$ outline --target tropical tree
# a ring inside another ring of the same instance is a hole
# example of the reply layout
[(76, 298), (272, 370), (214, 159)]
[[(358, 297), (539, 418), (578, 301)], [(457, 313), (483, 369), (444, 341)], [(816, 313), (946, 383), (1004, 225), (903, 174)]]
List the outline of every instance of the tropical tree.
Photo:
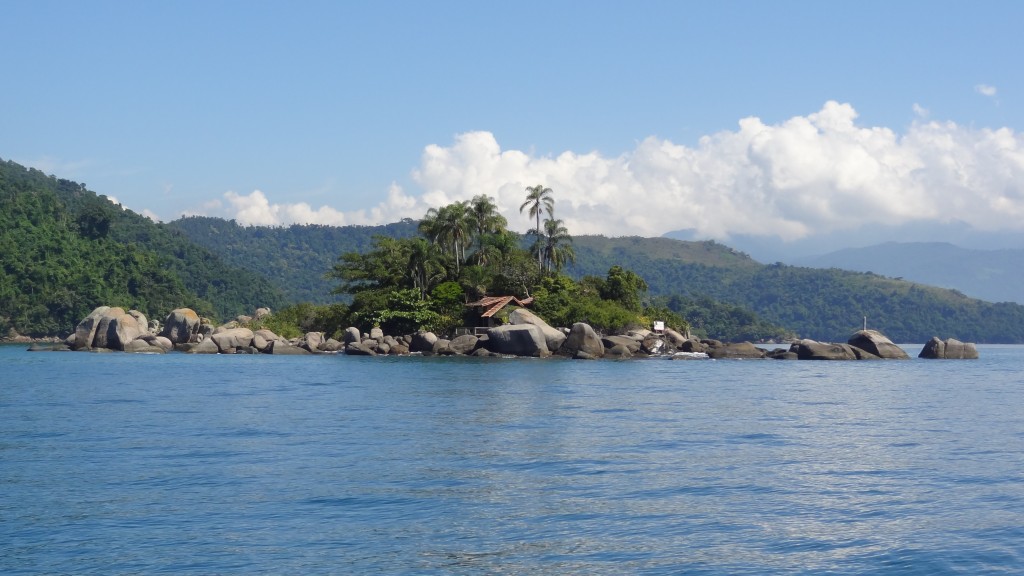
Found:
[(470, 201), (468, 218), (473, 228), (473, 232), (477, 242), (477, 264), (481, 263), (482, 252), (485, 236), (499, 234), (507, 229), (507, 221), (498, 211), (497, 206), (492, 198), (486, 195), (477, 195)]
[[(545, 187), (541, 184), (526, 188), (527, 194), (526, 199), (520, 208), (521, 214), (525, 209), (529, 208), (528, 214), (530, 218), (536, 218), (536, 226), (533, 231), (539, 238), (542, 234), (540, 221), (542, 212), (546, 212), (549, 217), (553, 217), (554, 204), (553, 193), (552, 189)], [(537, 245), (537, 254), (538, 264), (543, 267), (543, 262), (542, 253), (539, 242)]]
[(542, 265), (548, 272), (556, 271), (560, 272), (563, 266), (568, 262), (575, 262), (575, 253), (571, 244), (572, 238), (560, 219), (549, 218), (544, 221), (543, 235), (536, 241), (541, 244), (540, 249), (543, 256)]
[(420, 231), (432, 242), (440, 246), (446, 253), (449, 249), (455, 260), (455, 276), (458, 276), (460, 265), (465, 259), (465, 249), (469, 242), (473, 228), (473, 224), (470, 218), (470, 209), (469, 202), (464, 201), (454, 203), (444, 206), (439, 209), (432, 208), (426, 213), (419, 226)]

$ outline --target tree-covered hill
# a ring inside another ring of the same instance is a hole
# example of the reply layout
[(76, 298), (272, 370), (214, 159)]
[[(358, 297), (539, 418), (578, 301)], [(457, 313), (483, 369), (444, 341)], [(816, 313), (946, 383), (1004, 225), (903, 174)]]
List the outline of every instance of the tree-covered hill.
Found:
[(0, 161), (0, 332), (5, 335), (12, 329), (22, 334), (38, 336), (67, 333), (97, 305), (117, 305), (138, 310), (157, 318), (178, 306), (189, 306), (206, 315), (221, 319), (252, 312), (257, 306), (281, 306), (283, 294), (260, 276), (245, 270), (230, 267), (216, 254), (189, 241), (182, 233), (112, 204), (106, 197), (96, 195), (81, 184), (45, 174), (9, 161)]
[(373, 237), (411, 238), (417, 234), (417, 222), (409, 219), (383, 226), (351, 226), (295, 225), (284, 227), (240, 226), (233, 220), (194, 216), (184, 218), (168, 223), (169, 227), (182, 233), (191, 240), (219, 254), (233, 266), (250, 270), (268, 279), (285, 290), (288, 299), (293, 302), (308, 302), (316, 304), (326, 304), (339, 300), (332, 292), (337, 283), (323, 276), (336, 264), (339, 255), (348, 252), (366, 252), (373, 248)]
[[(973, 299), (956, 292), (867, 273), (760, 264), (741, 252), (716, 242), (689, 242), (665, 238), (577, 236), (572, 239), (577, 261), (566, 269), (573, 277), (604, 276), (614, 264), (633, 271), (645, 279), (652, 297), (661, 297), (697, 327), (706, 323), (721, 327), (723, 314), (728, 322), (759, 322), (752, 312), (768, 323), (783, 326), (806, 338), (844, 342), (868, 316), (868, 324), (900, 342), (922, 342), (934, 335), (983, 342), (1024, 343), (1024, 307), (1014, 304), (994, 304)], [(406, 238), (416, 235), (416, 223), (410, 220), (382, 227), (357, 227), (295, 226), (284, 228), (243, 227), (229, 221), (207, 218), (187, 218), (170, 224), (187, 232), (189, 237), (221, 254), (235, 266), (241, 266), (273, 276), (292, 300), (333, 301), (329, 293), (338, 284), (322, 277), (344, 252), (361, 251), (372, 244), (374, 234)], [(276, 261), (284, 272), (269, 270)]]

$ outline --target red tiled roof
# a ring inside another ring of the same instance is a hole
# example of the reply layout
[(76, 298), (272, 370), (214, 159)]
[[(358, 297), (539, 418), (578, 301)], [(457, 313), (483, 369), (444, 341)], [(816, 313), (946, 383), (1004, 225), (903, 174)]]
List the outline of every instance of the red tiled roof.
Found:
[(503, 308), (513, 302), (518, 306), (523, 307), (527, 306), (533, 302), (533, 298), (520, 299), (513, 296), (487, 296), (475, 302), (471, 302), (466, 306), (477, 307), (481, 307), (484, 309), (480, 316), (483, 318), (487, 318), (491, 317)]

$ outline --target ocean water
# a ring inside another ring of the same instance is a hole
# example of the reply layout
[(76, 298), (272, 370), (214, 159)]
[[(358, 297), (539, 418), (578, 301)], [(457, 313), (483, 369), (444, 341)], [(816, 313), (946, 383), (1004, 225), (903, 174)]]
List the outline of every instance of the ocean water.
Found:
[(148, 355), (26, 352), (22, 346), (0, 346), (0, 574), (1024, 574), (1024, 347), (981, 346), (978, 361), (787, 362), (771, 361), (566, 360)]

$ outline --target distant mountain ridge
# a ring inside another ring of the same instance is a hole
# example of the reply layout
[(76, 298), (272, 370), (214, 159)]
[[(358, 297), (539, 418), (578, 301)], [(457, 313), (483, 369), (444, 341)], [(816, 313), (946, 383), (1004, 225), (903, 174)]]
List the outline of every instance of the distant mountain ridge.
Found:
[(881, 244), (860, 248), (848, 248), (820, 255), (795, 259), (794, 264), (816, 268), (833, 268), (874, 273), (957, 290), (969, 296), (992, 302), (1009, 302), (1024, 303), (1024, 249), (1004, 249), (986, 250), (965, 248), (944, 242), (887, 242)]

